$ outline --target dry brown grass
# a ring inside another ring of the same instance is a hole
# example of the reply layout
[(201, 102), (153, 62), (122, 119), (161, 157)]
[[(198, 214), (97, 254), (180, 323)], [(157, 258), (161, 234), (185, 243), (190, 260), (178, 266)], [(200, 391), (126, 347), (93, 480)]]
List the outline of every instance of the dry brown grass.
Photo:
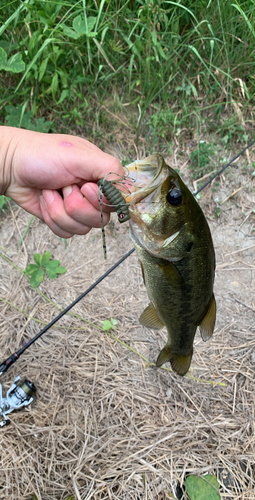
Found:
[[(11, 425), (0, 431), (0, 498), (5, 500), (32, 500), (33, 493), (39, 500), (66, 500), (69, 494), (78, 500), (128, 499), (161, 500), (173, 498), (178, 482), (183, 484), (186, 474), (217, 474), (222, 486), (221, 499), (254, 500), (255, 480), (255, 392), (255, 347), (254, 249), (231, 253), (253, 243), (251, 226), (255, 221), (252, 212), (242, 227), (244, 237), (234, 230), (254, 204), (254, 196), (247, 188), (236, 195), (237, 208), (230, 200), (224, 204), (222, 218), (211, 223), (218, 260), (215, 289), (218, 307), (217, 326), (213, 338), (204, 344), (197, 335), (191, 375), (198, 380), (187, 377), (181, 378), (166, 370), (156, 369), (105, 332), (85, 321), (102, 327), (102, 321), (111, 317), (118, 320), (117, 331), (111, 331), (117, 338), (153, 362), (166, 340), (166, 332), (155, 333), (139, 326), (138, 317), (148, 302), (137, 259), (134, 254), (73, 309), (82, 319), (68, 315), (32, 346), (2, 378), (5, 393), (16, 375), (21, 375), (33, 381), (37, 388), (37, 398), (28, 409), (11, 414)], [(114, 223), (107, 230), (108, 262), (103, 262), (100, 232), (95, 230), (85, 237), (74, 237), (66, 246), (39, 221), (34, 220), (23, 245), (16, 246), (30, 217), (21, 210), (15, 208), (1, 218), (1, 252), (23, 270), (32, 260), (34, 252), (50, 250), (69, 271), (55, 280), (46, 279), (39, 289), (52, 301), (63, 309), (132, 247), (127, 228)], [(59, 312), (57, 308), (33, 289), (18, 270), (0, 256), (0, 329), (1, 361), (32, 337)], [(225, 182), (222, 199), (235, 190), (231, 184), (227, 190)], [(241, 211), (245, 193), (246, 213)]]

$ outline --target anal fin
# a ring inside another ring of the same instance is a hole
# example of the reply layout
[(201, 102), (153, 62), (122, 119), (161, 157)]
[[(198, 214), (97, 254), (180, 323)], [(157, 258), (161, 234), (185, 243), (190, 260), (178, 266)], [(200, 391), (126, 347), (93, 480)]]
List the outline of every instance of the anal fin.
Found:
[(148, 328), (159, 330), (163, 328), (165, 326), (164, 325), (158, 317), (154, 308), (152, 304), (149, 304), (149, 305), (144, 311), (139, 319), (140, 324)]
[(187, 355), (180, 355), (173, 353), (172, 353), (171, 349), (167, 344), (161, 351), (158, 357), (156, 362), (156, 366), (159, 367), (163, 364), (170, 361), (173, 371), (182, 376), (184, 376), (188, 371), (191, 363), (192, 357), (193, 352)]
[(209, 306), (206, 313), (201, 322), (199, 325), (201, 336), (204, 342), (210, 339), (213, 333), (215, 324), (216, 316), (216, 303), (215, 298), (213, 293), (210, 301)]

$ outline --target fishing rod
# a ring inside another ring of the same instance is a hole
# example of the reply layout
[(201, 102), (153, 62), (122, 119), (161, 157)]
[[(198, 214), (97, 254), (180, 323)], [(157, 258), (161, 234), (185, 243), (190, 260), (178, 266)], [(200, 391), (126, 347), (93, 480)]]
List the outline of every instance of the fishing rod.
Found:
[(66, 308), (37, 334), (21, 348), (21, 349), (14, 353), (8, 358), (0, 365), (0, 376), (9, 369), (11, 365), (17, 361), (21, 354), (28, 348), (61, 318), (82, 299), (93, 289), (104, 279), (116, 268), (127, 258), (133, 253), (135, 249), (133, 248), (116, 263), (106, 272), (93, 284), (84, 292), (72, 303)]
[[(4, 418), (0, 422), (0, 428), (6, 427), (11, 422), (7, 416), (10, 412), (21, 409), (22, 407), (27, 406), (32, 403), (36, 390), (36, 386), (28, 379), (22, 381), (20, 376), (17, 376), (14, 380), (4, 399), (2, 393), (2, 385), (0, 382), (0, 417)], [(0, 376), (8, 370), (17, 360), (24, 351), (39, 338), (84, 297), (105, 278), (128, 257), (136, 250), (133, 248), (107, 271), (72, 303), (66, 308), (18, 351), (14, 353), (0, 365)]]
[(223, 168), (216, 172), (216, 174), (211, 177), (204, 185), (195, 192), (194, 191), (193, 196), (195, 196), (201, 191), (208, 185), (218, 176), (229, 166), (239, 157), (249, 148), (255, 143), (255, 139), (249, 144), (240, 152), (234, 157), (230, 160), (230, 162), (226, 164)]
[[(0, 421), (0, 427), (3, 427), (11, 423), (5, 415), (14, 410), (30, 404), (33, 400), (33, 396), (36, 390), (34, 384), (28, 380), (18, 383), (21, 379), (21, 377), (16, 377), (11, 387), (7, 393), (6, 398), (3, 398), (2, 393), (2, 387), (0, 382), (0, 413), (4, 418), (4, 420)], [(61, 318), (81, 300), (113, 271), (136, 250), (133, 248), (126, 254), (105, 273), (73, 302), (66, 308), (18, 351), (14, 353), (0, 364), (0, 376), (7, 371), (28, 348), (57, 322)], [(229, 166), (249, 148), (255, 143), (255, 139), (234, 157), (221, 169), (214, 175), (201, 187), (195, 192), (192, 194), (195, 196), (200, 192), (208, 185)], [(120, 222), (122, 217), (118, 214)]]

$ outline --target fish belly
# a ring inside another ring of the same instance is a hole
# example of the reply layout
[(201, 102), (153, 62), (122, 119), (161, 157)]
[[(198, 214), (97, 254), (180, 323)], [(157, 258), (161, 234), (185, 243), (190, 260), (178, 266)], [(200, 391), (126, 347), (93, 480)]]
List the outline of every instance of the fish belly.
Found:
[(191, 296), (183, 278), (175, 264), (155, 258), (149, 254), (138, 245), (136, 245), (136, 249), (143, 271), (144, 280), (148, 295), (158, 317), (163, 324), (167, 327), (168, 333), (168, 344), (175, 353), (186, 355), (192, 351), (193, 342), (197, 326), (194, 321), (195, 312), (192, 307), (191, 300)]

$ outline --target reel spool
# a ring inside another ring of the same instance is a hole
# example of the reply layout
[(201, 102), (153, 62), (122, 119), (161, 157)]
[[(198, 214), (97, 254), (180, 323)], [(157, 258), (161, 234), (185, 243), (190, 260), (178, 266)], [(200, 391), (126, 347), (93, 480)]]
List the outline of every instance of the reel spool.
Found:
[[(4, 427), (10, 424), (10, 420), (5, 416), (15, 410), (17, 410), (32, 403), (36, 390), (35, 385), (30, 381), (26, 379), (22, 381), (20, 376), (17, 376), (14, 381), (7, 393), (5, 398), (3, 398), (2, 393), (2, 386), (0, 383), (0, 416), (5, 417), (0, 423), (0, 428)], [(17, 382), (21, 381), (20, 383)]]

